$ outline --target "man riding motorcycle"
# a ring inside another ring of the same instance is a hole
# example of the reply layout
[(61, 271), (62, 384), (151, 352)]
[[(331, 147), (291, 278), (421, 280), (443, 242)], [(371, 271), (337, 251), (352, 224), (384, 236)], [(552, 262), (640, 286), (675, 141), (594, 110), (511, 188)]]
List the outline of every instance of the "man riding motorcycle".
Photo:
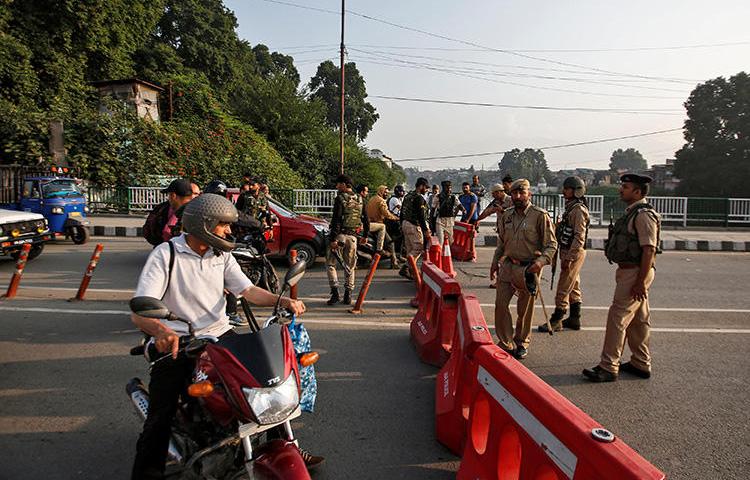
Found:
[[(201, 195), (186, 205), (182, 218), (184, 234), (156, 247), (149, 256), (139, 278), (135, 296), (148, 296), (162, 299), (168, 308), (179, 317), (190, 321), (196, 335), (211, 335), (217, 337), (233, 334), (226, 315), (225, 289), (259, 306), (273, 306), (277, 300), (276, 296), (252, 284), (229, 252), (234, 246), (230, 233), (231, 224), (237, 220), (237, 211), (230, 201), (218, 195)], [(140, 330), (152, 338), (147, 346), (171, 357), (153, 364), (149, 386), (150, 403), (143, 431), (138, 440), (132, 474), (133, 479), (163, 478), (172, 423), (180, 396), (191, 381), (194, 361), (179, 353), (179, 337), (189, 334), (189, 327), (185, 323), (153, 319), (131, 314), (131, 319)], [(298, 316), (304, 313), (306, 307), (301, 301), (283, 297), (280, 304)], [(302, 452), (307, 468), (319, 465), (324, 459)]]

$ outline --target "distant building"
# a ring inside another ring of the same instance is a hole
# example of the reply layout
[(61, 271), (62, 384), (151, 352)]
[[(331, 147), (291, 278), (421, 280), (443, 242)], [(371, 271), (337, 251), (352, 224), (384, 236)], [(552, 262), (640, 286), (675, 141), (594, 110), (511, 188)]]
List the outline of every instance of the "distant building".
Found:
[(674, 176), (674, 159), (666, 159), (666, 164), (660, 164), (652, 165), (650, 169), (646, 171), (646, 174), (652, 177), (653, 181), (652, 183), (653, 187), (665, 190), (670, 192), (675, 191), (678, 186), (679, 186), (680, 180)]
[(382, 161), (386, 164), (388, 168), (392, 168), (393, 164), (392, 158), (386, 155), (379, 149), (372, 149), (368, 151), (368, 156), (371, 158), (377, 159)]
[[(164, 91), (163, 88), (149, 82), (135, 78), (130, 79), (110, 80), (93, 82), (92, 85), (98, 89), (100, 97), (111, 96), (123, 101), (127, 104), (134, 107), (137, 114), (140, 118), (152, 120), (156, 122), (160, 122), (159, 101), (160, 93)], [(106, 111), (106, 107), (102, 105), (99, 111)]]

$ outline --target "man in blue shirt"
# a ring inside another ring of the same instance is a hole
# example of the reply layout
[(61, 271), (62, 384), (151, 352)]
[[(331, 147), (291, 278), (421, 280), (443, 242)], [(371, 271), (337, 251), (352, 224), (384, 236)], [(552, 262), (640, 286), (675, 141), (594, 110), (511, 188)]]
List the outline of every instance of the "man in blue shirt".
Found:
[(478, 217), (478, 198), (470, 189), (470, 185), (467, 181), (462, 184), (462, 189), (463, 193), (459, 196), (459, 200), (464, 209), (461, 219), (462, 222), (469, 223), (476, 226)]

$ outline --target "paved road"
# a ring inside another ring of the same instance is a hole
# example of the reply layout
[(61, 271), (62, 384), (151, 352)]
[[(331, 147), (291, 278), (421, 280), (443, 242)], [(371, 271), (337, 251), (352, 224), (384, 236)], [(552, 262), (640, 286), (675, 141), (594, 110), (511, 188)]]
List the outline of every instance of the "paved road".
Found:
[[(750, 302), (745, 293), (750, 254), (675, 252), (659, 256), (656, 282), (652, 291), (654, 376), (649, 382), (627, 378), (613, 384), (593, 385), (580, 380), (580, 369), (595, 364), (600, 350), (604, 320), (613, 285), (613, 269), (594, 251), (584, 269), (586, 331), (534, 336), (526, 365), (594, 418), (604, 424), (672, 478), (745, 478), (750, 468), (750, 429), (745, 408), (749, 404)], [(74, 293), (93, 247), (51, 244), (41, 257), (29, 264), (18, 300), (0, 304), (0, 361), (3, 366), (0, 387), (3, 407), (0, 411), (0, 478), (127, 478), (139, 426), (123, 388), (130, 377), (146, 375), (143, 360), (126, 355), (139, 336), (124, 313), (140, 268), (150, 248), (138, 239), (108, 239), (89, 294), (91, 301), (75, 304), (63, 301)], [(408, 323), (414, 311), (405, 306), (414, 289), (390, 271), (381, 269), (371, 289), (365, 317), (352, 317), (341, 307), (323, 307), (327, 288), (320, 264), (303, 279), (300, 291), (311, 309), (306, 322), (322, 358), (318, 365), (319, 393), (317, 411), (300, 418), (294, 425), (302, 444), (329, 457), (328, 463), (316, 479), (364, 478), (452, 479), (459, 461), (434, 441), (432, 417), (435, 368), (420, 364), (408, 342)], [(478, 264), (457, 264), (464, 291), (478, 294), (490, 326), (495, 292), (486, 288), (486, 265), (492, 250), (481, 249)], [(14, 264), (0, 259), (0, 286), (7, 285)]]

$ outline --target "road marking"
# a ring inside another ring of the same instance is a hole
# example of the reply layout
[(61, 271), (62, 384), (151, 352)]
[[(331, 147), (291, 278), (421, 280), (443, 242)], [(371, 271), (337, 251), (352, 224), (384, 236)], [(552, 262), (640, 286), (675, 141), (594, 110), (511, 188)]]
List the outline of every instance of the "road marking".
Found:
[[(650, 307), (650, 311), (664, 312), (703, 313), (750, 313), (750, 309), (697, 308), (673, 307)], [(411, 308), (409, 304), (410, 299), (372, 299), (367, 301), (367, 304), (374, 305), (398, 305)], [(21, 290), (27, 289), (61, 291), (77, 291), (77, 287), (57, 287), (35, 286), (23, 286)], [(134, 294), (135, 290), (125, 289), (93, 289), (89, 288), (86, 293), (123, 293)], [(300, 297), (300, 300), (307, 302), (319, 302), (327, 299), (328, 295)], [(610, 306), (592, 306), (588, 305), (581, 308), (584, 310), (607, 311)], [(481, 303), (480, 306), (485, 308), (494, 307), (495, 303)], [(541, 305), (535, 305), (535, 308), (542, 309)]]
[[(31, 312), (46, 313), (69, 314), (126, 315), (131, 313), (125, 310), (95, 310), (73, 309), (59, 309), (39, 307), (24, 307), (0, 306), (0, 311)], [(306, 317), (302, 319), (303, 323), (309, 324), (374, 327), (399, 328), (407, 329), (410, 328), (410, 323), (402, 322), (384, 322), (353, 320), (321, 319), (317, 319)], [(750, 334), (750, 329), (716, 327), (694, 328), (672, 327), (657, 327), (651, 329), (652, 332), (659, 333), (719, 333)], [(606, 327), (581, 327), (585, 331), (604, 331)], [(495, 327), (489, 326), (493, 331)]]

